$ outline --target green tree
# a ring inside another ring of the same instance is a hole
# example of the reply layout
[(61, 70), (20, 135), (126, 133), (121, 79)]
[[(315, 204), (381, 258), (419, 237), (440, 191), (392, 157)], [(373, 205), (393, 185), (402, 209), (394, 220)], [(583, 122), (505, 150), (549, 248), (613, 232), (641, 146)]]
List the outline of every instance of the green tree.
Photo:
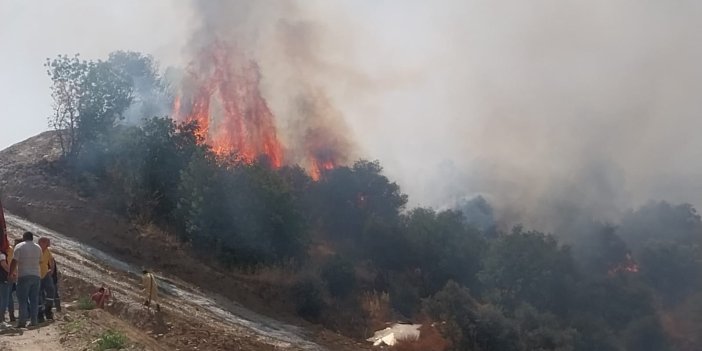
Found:
[(630, 251), (624, 242), (617, 233), (617, 228), (611, 225), (597, 225), (594, 229), (587, 234), (579, 236), (573, 248), (575, 255), (582, 264), (583, 268), (589, 273), (599, 275), (606, 275), (615, 267), (624, 264)]
[(683, 204), (675, 205), (663, 201), (649, 203), (637, 210), (630, 212), (623, 217), (618, 232), (620, 236), (634, 252), (636, 257), (650, 241), (672, 241), (685, 244), (698, 244), (702, 238), (702, 219), (693, 206), (689, 204)]
[(480, 274), (480, 278), (492, 299), (510, 310), (516, 308), (520, 302), (527, 302), (542, 311), (550, 311), (560, 316), (566, 313), (570, 304), (576, 278), (576, 269), (568, 247), (564, 246), (559, 246), (555, 238), (550, 235), (532, 231), (526, 232), (517, 226), (511, 234), (502, 236), (498, 239), (493, 241), (484, 261), (484, 267)]
[(334, 297), (340, 297), (342, 298), (348, 296), (356, 286), (356, 279), (353, 262), (345, 259), (340, 256), (336, 255), (326, 262), (322, 269), (321, 274), (322, 279), (326, 282), (327, 288), (330, 294)]
[(47, 59), (46, 66), (48, 74), (52, 81), (53, 114), (49, 119), (49, 126), (56, 130), (64, 157), (75, 159), (79, 154), (86, 143), (96, 140), (99, 136), (103, 135), (121, 118), (124, 111), (131, 103), (132, 97), (132, 88), (129, 81), (125, 77), (114, 70), (109, 63), (102, 61), (87, 61), (79, 59), (78, 55), (71, 57), (60, 55), (54, 59)]
[(132, 122), (140, 122), (147, 118), (158, 117), (162, 117), (169, 113), (168, 109), (172, 100), (162, 79), (159, 73), (158, 66), (152, 56), (132, 51), (116, 51), (109, 54), (107, 62), (112, 68), (122, 76), (129, 80), (129, 84), (133, 87), (133, 99), (132, 103), (124, 113), (126, 119)]
[(392, 251), (388, 250), (387, 255), (404, 255), (409, 262), (409, 268), (421, 270), (428, 294), (438, 291), (450, 280), (478, 289), (477, 274), (481, 267), (481, 261), (486, 244), (481, 234), (475, 229), (467, 224), (462, 214), (457, 211), (443, 211), (438, 213), (430, 209), (418, 208), (411, 211), (402, 218), (402, 230), (411, 248), (407, 251)]
[(482, 305), (470, 295), (469, 290), (453, 282), (449, 282), (442, 290), (438, 292), (424, 303), (424, 312), (433, 319), (445, 323), (441, 325), (442, 333), (452, 343), (451, 350), (472, 350), (477, 351), (500, 350), (519, 350), (519, 340), (517, 326), (514, 322), (504, 316), (499, 309), (489, 305)]
[(305, 220), (295, 205), (295, 200), (283, 179), (273, 170), (262, 164), (220, 163), (212, 157), (199, 158), (195, 157), (181, 174), (180, 195), (177, 213), (185, 218), (184, 234), (198, 246), (217, 249), (218, 256), (227, 264), (254, 264), (264, 262), (279, 262), (294, 258), (301, 259), (305, 257), (308, 239)]
[(672, 304), (681, 302), (692, 293), (699, 291), (702, 277), (702, 253), (697, 245), (691, 245), (663, 241), (659, 242), (650, 242), (644, 247), (640, 257), (641, 272), (644, 278), (660, 295), (666, 303)]
[(372, 220), (376, 219), (390, 223), (396, 222), (407, 201), (407, 196), (401, 193), (399, 186), (382, 175), (382, 168), (378, 161), (372, 162), (362, 160), (356, 162), (351, 168), (345, 167), (340, 167), (330, 171), (318, 182), (314, 185), (312, 199), (317, 216), (320, 220), (325, 231), (332, 238), (338, 241), (343, 241), (350, 247), (354, 246), (362, 235), (367, 224)]

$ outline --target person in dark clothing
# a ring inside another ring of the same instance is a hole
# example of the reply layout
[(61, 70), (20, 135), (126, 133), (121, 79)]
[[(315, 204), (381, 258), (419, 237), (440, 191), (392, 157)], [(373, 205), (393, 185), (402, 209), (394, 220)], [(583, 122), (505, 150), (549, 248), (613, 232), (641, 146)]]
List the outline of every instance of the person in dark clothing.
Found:
[(54, 296), (54, 308), (55, 306), (57, 312), (61, 312), (61, 308), (59, 292), (58, 281), (58, 271), (56, 261), (54, 261), (54, 268), (52, 272), (52, 279), (54, 283), (54, 289), (55, 287)]

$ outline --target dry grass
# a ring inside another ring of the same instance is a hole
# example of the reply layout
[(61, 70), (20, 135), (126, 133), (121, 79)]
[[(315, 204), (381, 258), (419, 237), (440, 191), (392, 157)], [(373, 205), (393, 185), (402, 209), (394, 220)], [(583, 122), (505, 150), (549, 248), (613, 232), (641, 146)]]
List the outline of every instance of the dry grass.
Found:
[(369, 320), (368, 327), (371, 330), (378, 330), (384, 328), (386, 323), (391, 320), (392, 314), (389, 295), (388, 293), (373, 291), (375, 292), (365, 292), (361, 297), (361, 305)]

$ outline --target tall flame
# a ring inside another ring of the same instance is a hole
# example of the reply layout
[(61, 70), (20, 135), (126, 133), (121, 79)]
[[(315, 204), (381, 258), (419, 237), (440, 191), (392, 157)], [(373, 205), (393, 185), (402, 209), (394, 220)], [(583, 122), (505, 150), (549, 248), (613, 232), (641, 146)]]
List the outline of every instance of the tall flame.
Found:
[[(219, 155), (236, 154), (240, 160), (250, 163), (264, 155), (273, 167), (278, 168), (284, 164), (283, 146), (278, 137), (274, 116), (259, 88), (261, 77), (258, 65), (253, 61), (246, 59), (235, 46), (215, 40), (198, 54), (188, 67), (179, 92), (173, 103), (173, 118), (180, 122), (196, 121), (199, 127), (195, 133)], [(291, 148), (287, 149), (291, 160), (296, 159), (303, 162), (312, 178), (317, 181), (328, 171), (347, 161), (347, 142), (326, 117), (329, 113), (336, 113), (322, 93), (301, 97), (298, 109), (305, 116), (298, 125), (305, 128), (305, 132), (297, 138), (293, 138)]]
[(205, 48), (198, 57), (188, 68), (181, 93), (174, 101), (174, 118), (178, 121), (197, 121), (199, 128), (199, 134), (212, 148), (219, 155), (236, 152), (240, 158), (246, 162), (252, 162), (261, 155), (265, 155), (274, 167), (280, 167), (283, 163), (283, 148), (278, 138), (273, 115), (259, 89), (260, 76), (259, 69), (255, 62), (243, 59), (234, 48), (216, 40), (211, 46)]

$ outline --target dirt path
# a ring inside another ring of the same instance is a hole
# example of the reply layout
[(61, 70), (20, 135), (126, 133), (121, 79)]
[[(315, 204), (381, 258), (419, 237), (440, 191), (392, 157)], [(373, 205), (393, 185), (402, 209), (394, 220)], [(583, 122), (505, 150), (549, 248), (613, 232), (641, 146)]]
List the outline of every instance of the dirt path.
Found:
[(0, 337), (0, 350), (42, 351), (49, 350), (61, 351), (66, 350), (60, 342), (61, 332), (57, 325), (49, 324), (33, 330), (14, 330), (2, 333)]

